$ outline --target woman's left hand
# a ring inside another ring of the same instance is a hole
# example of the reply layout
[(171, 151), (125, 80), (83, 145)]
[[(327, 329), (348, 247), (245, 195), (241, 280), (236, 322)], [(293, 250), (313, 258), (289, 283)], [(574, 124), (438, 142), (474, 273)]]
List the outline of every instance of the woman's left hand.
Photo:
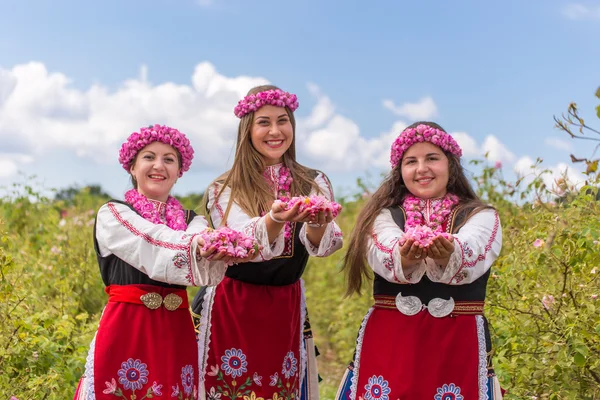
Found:
[(333, 214), (330, 209), (325, 209), (327, 210), (319, 211), (315, 216), (308, 216), (307, 220), (301, 221), (307, 223), (309, 227), (316, 227), (320, 228), (325, 226), (334, 220)]
[(454, 243), (453, 238), (447, 239), (442, 236), (438, 236), (434, 238), (433, 243), (429, 246), (428, 251), (428, 257), (435, 259), (448, 259), (454, 251)]

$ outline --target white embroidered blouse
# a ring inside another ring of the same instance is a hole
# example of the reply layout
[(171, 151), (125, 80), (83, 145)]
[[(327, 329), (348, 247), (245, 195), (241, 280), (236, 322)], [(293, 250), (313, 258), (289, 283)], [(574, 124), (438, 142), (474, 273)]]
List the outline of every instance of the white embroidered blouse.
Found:
[[(251, 261), (256, 262), (266, 261), (281, 255), (285, 247), (284, 228), (280, 232), (273, 243), (269, 243), (265, 220), (266, 216), (258, 217), (250, 217), (234, 202), (230, 209), (226, 225), (232, 229), (240, 231), (257, 239), (263, 248), (260, 254)], [(343, 244), (342, 233), (338, 225), (334, 221), (328, 224), (318, 247), (311, 244), (306, 235), (306, 223), (302, 227), (300, 233), (301, 242), (311, 256), (324, 257), (329, 255), (341, 248)], [(230, 200), (231, 189), (226, 186), (216, 203), (215, 199), (221, 189), (221, 184), (213, 183), (209, 188), (208, 208), (214, 227), (221, 226), (226, 208)], [(327, 178), (323, 173), (319, 172), (315, 179), (315, 181), (321, 190), (323, 196), (330, 200), (334, 199), (332, 188)], [(267, 167), (265, 173), (273, 182), (277, 182), (282, 163)]]
[(393, 283), (418, 283), (425, 274), (431, 281), (454, 285), (459, 285), (471, 283), (486, 273), (489, 268), (499, 255), (502, 244), (502, 230), (498, 214), (495, 210), (491, 209), (482, 210), (470, 218), (454, 237), (454, 250), (446, 267), (442, 269), (429, 257), (419, 262), (407, 270), (403, 268), (401, 260), (399, 240), (403, 237), (404, 233), (393, 219), (391, 213), (387, 208), (380, 212), (375, 221), (371, 236), (368, 241), (367, 258), (369, 264), (376, 273), (385, 279)]
[(126, 205), (114, 202), (109, 202), (101, 207), (97, 214), (96, 231), (96, 236), (101, 256), (106, 257), (112, 254), (139, 270), (154, 280), (171, 284), (190, 286), (198, 286), (217, 285), (223, 278), (227, 267), (222, 261), (212, 261), (202, 258), (198, 261), (195, 256), (199, 238), (197, 234), (207, 228), (208, 224), (204, 216), (196, 216), (189, 224), (185, 232), (174, 230), (165, 225), (152, 223), (142, 217)]

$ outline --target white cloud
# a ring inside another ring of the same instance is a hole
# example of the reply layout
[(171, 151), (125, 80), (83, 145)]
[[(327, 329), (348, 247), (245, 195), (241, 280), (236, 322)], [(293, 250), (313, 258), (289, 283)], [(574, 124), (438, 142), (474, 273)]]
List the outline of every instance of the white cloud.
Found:
[(600, 20), (600, 4), (591, 4), (571, 3), (562, 8), (562, 14), (569, 19), (574, 20)]
[[(147, 68), (143, 67), (139, 78), (127, 80), (114, 91), (100, 85), (94, 85), (85, 91), (73, 88), (69, 78), (63, 74), (48, 71), (43, 63), (32, 62), (27, 64), (18, 65), (9, 70), (0, 69), (0, 140), (8, 146), (17, 147), (19, 152), (35, 157), (47, 154), (56, 149), (67, 149), (81, 157), (85, 157), (99, 163), (114, 164), (120, 143), (132, 132), (145, 125), (157, 123), (175, 126), (188, 136), (197, 149), (204, 149), (194, 161), (195, 166), (207, 166), (222, 162), (229, 153), (235, 140), (237, 121), (232, 111), (234, 105), (251, 87), (268, 82), (264, 78), (243, 76), (228, 78), (218, 73), (212, 64), (204, 62), (197, 65), (192, 77), (192, 85), (178, 85), (170, 82), (154, 85), (149, 82)], [(6, 171), (15, 169), (7, 167)]]
[[(62, 187), (77, 181), (96, 182), (115, 181), (111, 189), (121, 191), (127, 183), (118, 183), (123, 172), (117, 162), (118, 149), (127, 135), (143, 126), (154, 123), (171, 125), (186, 133), (194, 145), (196, 154), (192, 169), (187, 175), (191, 191), (198, 191), (199, 179), (209, 179), (225, 169), (232, 160), (238, 120), (233, 114), (233, 108), (252, 86), (269, 83), (266, 78), (246, 76), (229, 77), (222, 75), (210, 62), (202, 62), (195, 67), (188, 84), (150, 82), (148, 68), (142, 66), (139, 76), (125, 81), (115, 89), (96, 84), (84, 89), (75, 88), (68, 77), (62, 73), (48, 71), (44, 64), (32, 62), (0, 70), (0, 141), (2, 145), (0, 156), (0, 179), (10, 179), (25, 165), (51, 174), (48, 168), (52, 166), (52, 186)], [(315, 84), (310, 83), (306, 86), (314, 99), (303, 99), (301, 103), (313, 106), (297, 116), (297, 151), (302, 162), (316, 168), (346, 176), (372, 170), (388, 170), (390, 146), (407, 124), (403, 119), (396, 120), (389, 129), (371, 136), (366, 135), (355, 121), (336, 110), (335, 102)], [(466, 132), (454, 132), (454, 136), (461, 146), (466, 158), (481, 158), (487, 151), (492, 161), (512, 162), (515, 157), (495, 136), (489, 135), (481, 145)], [(432, 99), (417, 104), (430, 104), (429, 111), (416, 111), (419, 107), (400, 106), (400, 112), (418, 119), (437, 112)], [(55, 152), (61, 154), (60, 159), (54, 157)]]
[(392, 100), (388, 99), (383, 100), (382, 104), (386, 108), (392, 111), (396, 115), (405, 117), (411, 120), (427, 120), (437, 115), (437, 107), (434, 101), (431, 97), (426, 97), (415, 103), (405, 103), (400, 106), (396, 106)]
[(389, 156), (391, 143), (407, 125), (404, 121), (396, 121), (389, 132), (384, 132), (374, 137), (369, 138), (362, 136), (358, 125), (352, 120), (342, 115), (336, 113), (334, 103), (324, 94), (316, 84), (308, 84), (309, 91), (317, 100), (309, 116), (299, 119), (297, 136), (302, 140), (298, 140), (300, 152), (311, 159), (311, 166), (324, 169), (328, 171), (362, 172), (371, 168), (389, 169)]
[(571, 143), (566, 140), (558, 138), (546, 138), (544, 142), (546, 145), (555, 148), (559, 150), (568, 151), (572, 151), (573, 147)]
[(530, 174), (536, 170), (532, 168), (535, 164), (534, 160), (528, 156), (524, 156), (519, 158), (516, 162), (513, 167), (514, 172), (520, 177), (523, 177)]
[(455, 138), (455, 139), (461, 148), (463, 152), (463, 157), (473, 158), (480, 157), (482, 153), (477, 144), (474, 138), (464, 132), (454, 132), (450, 134)]
[(501, 143), (497, 137), (493, 135), (488, 135), (485, 139), (482, 148), (483, 154), (487, 153), (489, 161), (497, 161), (506, 162), (510, 163), (514, 161), (516, 157), (503, 143)]
[(0, 178), (9, 178), (15, 176), (18, 172), (20, 168), (23, 164), (28, 164), (33, 162), (33, 157), (25, 154), (15, 153), (0, 153)]
[(546, 185), (550, 188), (554, 187), (557, 179), (564, 176), (569, 183), (579, 187), (584, 184), (586, 178), (583, 173), (572, 166), (568, 165), (564, 163), (559, 163), (556, 165), (548, 168), (550, 171), (550, 173), (545, 175), (543, 179)]
[[(553, 166), (545, 166), (541, 163), (537, 164), (530, 156), (523, 156), (517, 160), (513, 168), (514, 172), (518, 177), (523, 178), (523, 184), (528, 184), (537, 176), (541, 176), (543, 181), (547, 187), (552, 190), (556, 190), (556, 181), (560, 178), (566, 177), (567, 182), (574, 186), (579, 187), (585, 182), (586, 178), (584, 174), (572, 165), (568, 165), (564, 163), (559, 163)], [(547, 171), (546, 173), (542, 173), (542, 171)]]
[(17, 175), (18, 170), (18, 166), (16, 162), (12, 160), (8, 159), (0, 158), (0, 178), (8, 178)]
[(482, 144), (478, 145), (476, 140), (470, 135), (464, 132), (453, 132), (451, 134), (456, 140), (463, 150), (463, 157), (472, 159), (483, 158), (487, 154), (487, 159), (492, 162), (499, 161), (505, 163), (512, 163), (516, 157), (495, 135), (488, 135), (484, 140)]

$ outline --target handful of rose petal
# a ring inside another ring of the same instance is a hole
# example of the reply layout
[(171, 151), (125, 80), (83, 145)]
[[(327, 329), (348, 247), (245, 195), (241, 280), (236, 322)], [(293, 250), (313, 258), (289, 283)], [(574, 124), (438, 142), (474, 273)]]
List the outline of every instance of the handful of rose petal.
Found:
[(226, 227), (221, 227), (217, 229), (208, 228), (198, 235), (204, 240), (203, 252), (215, 247), (217, 253), (224, 250), (227, 252), (227, 256), (238, 258), (247, 258), (252, 249), (256, 255), (262, 248), (253, 237), (250, 237), (241, 232), (236, 231)]
[(407, 228), (404, 235), (400, 240), (399, 243), (402, 247), (409, 239), (412, 239), (418, 244), (424, 247), (429, 247), (433, 243), (433, 239), (437, 236), (441, 236), (447, 239), (451, 239), (451, 235), (445, 232), (434, 232), (429, 226), (423, 225), (419, 225)]
[(322, 196), (314, 195), (309, 196), (301, 196), (295, 197), (283, 202), (284, 204), (285, 210), (289, 210), (298, 203), (300, 203), (299, 210), (300, 213), (306, 210), (309, 210), (309, 215), (314, 216), (320, 211), (325, 211), (330, 210), (334, 218), (340, 213), (342, 206), (334, 201), (331, 201)]

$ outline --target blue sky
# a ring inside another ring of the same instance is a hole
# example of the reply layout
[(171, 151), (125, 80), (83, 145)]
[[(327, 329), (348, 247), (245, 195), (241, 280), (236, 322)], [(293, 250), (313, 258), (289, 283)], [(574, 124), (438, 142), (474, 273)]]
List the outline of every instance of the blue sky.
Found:
[(299, 155), (301, 163), (323, 169), (342, 192), (351, 191), (356, 177), (385, 171), (390, 143), (404, 126), (422, 117), (436, 121), (457, 136), (469, 159), (489, 150), (492, 158), (501, 160), (508, 176), (539, 156), (557, 173), (569, 163), (569, 154), (590, 155), (589, 143), (578, 143), (554, 128), (553, 116), (563, 113), (572, 100), (577, 102), (587, 120), (596, 122), (594, 93), (600, 82), (600, 0), (577, 2), (552, 0), (458, 1), (381, 1), (375, 2), (308, 0), (300, 2), (221, 0), (111, 0), (100, 2), (30, 0), (26, 2), (0, 1), (0, 186), (23, 180), (17, 171), (38, 176), (48, 188), (99, 183), (117, 198), (128, 188), (127, 177), (117, 162), (117, 149), (129, 133), (152, 122), (175, 125), (190, 136), (197, 155), (191, 170), (176, 185), (175, 193), (199, 192), (229, 164), (237, 123), (232, 110), (240, 96), (255, 84), (268, 81), (299, 95)]

